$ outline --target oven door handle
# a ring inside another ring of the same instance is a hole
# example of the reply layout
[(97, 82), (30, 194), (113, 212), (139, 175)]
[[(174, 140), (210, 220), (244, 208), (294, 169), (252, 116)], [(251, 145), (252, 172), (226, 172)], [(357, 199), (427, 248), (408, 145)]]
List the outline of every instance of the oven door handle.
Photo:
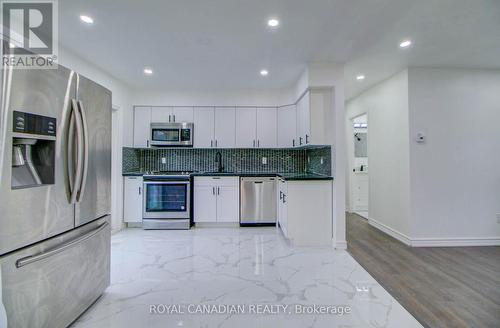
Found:
[(149, 180), (142, 182), (146, 185), (151, 184), (184, 184), (188, 185), (191, 183), (188, 181), (156, 181)]

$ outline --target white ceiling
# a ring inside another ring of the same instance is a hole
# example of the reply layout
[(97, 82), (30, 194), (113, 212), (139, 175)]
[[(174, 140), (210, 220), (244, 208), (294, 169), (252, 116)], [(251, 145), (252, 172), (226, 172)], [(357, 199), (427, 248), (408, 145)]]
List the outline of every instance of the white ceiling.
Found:
[[(155, 90), (266, 89), (288, 88), (296, 81), (309, 61), (329, 61), (346, 62), (346, 90), (348, 98), (407, 66), (471, 67), (500, 69), (500, 0), (250, 0), (146, 0), (61, 0), (59, 10), (60, 42), (65, 47), (135, 88)], [(278, 29), (270, 30), (265, 23), (272, 16), (278, 17), (282, 23)], [(410, 49), (399, 49), (398, 44), (403, 38), (409, 38), (414, 42)], [(94, 18), (94, 25), (85, 25), (79, 19), (79, 14), (86, 14)], [(145, 66), (153, 67), (154, 76), (146, 77), (142, 71)], [(269, 69), (269, 75), (264, 78), (259, 75), (260, 68)], [(363, 82), (356, 81), (355, 76), (362, 73), (367, 76)]]

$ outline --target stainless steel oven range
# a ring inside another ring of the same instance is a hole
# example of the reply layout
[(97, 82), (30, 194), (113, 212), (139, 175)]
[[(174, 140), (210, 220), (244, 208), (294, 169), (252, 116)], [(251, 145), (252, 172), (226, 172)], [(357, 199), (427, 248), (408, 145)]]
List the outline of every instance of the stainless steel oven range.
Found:
[(160, 172), (144, 175), (143, 198), (143, 229), (189, 229), (191, 225), (191, 199), (190, 176), (189, 172)]

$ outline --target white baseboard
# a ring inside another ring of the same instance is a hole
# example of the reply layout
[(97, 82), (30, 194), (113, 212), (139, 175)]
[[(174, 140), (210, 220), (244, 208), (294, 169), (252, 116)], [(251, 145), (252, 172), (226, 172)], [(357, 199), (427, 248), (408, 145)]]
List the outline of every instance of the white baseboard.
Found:
[(406, 235), (378, 221), (371, 218), (368, 218), (368, 223), (378, 229), (396, 239), (405, 244), (409, 246), (411, 246), (411, 239)]
[(345, 241), (337, 241), (339, 242), (335, 242), (334, 247), (335, 249), (342, 250), (346, 250), (347, 248), (347, 242)]
[(500, 246), (500, 238), (496, 237), (470, 238), (412, 238), (376, 220), (369, 218), (368, 219), (369, 224), (405, 244), (412, 247), (461, 247), (484, 246)]
[(460, 247), (483, 246), (500, 246), (500, 238), (496, 237), (486, 237), (482, 238), (416, 238), (411, 240), (411, 246), (416, 247)]

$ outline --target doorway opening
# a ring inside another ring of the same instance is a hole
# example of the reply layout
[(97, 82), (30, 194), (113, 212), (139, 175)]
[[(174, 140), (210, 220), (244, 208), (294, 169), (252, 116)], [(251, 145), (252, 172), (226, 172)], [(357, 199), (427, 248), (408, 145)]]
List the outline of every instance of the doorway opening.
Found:
[(351, 211), (367, 219), (369, 218), (369, 177), (368, 154), (368, 118), (367, 113), (352, 119), (352, 126), (353, 130), (352, 137), (352, 151), (350, 155), (352, 165), (351, 170)]

